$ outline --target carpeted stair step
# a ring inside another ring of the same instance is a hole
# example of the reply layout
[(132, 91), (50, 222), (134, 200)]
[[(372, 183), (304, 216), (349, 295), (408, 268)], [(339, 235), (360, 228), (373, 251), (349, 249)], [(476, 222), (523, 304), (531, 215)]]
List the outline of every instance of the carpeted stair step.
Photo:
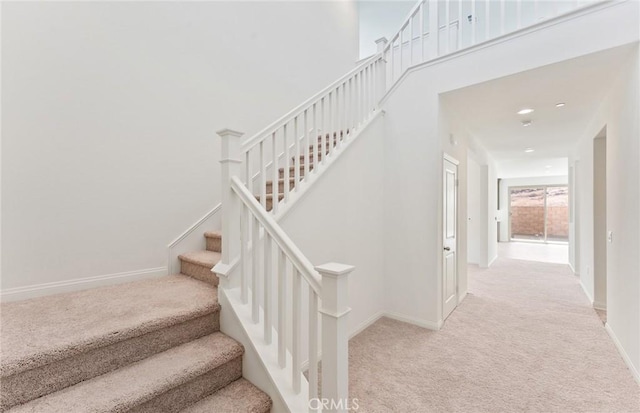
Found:
[(266, 413), (271, 411), (272, 402), (270, 397), (245, 379), (239, 379), (199, 402), (182, 411), (181, 413)]
[[(267, 194), (265, 204), (266, 202), (266, 209), (267, 211), (271, 211), (273, 207), (273, 195), (271, 194)], [(278, 194), (278, 201), (280, 201), (284, 198), (284, 194)], [(257, 195), (255, 196), (259, 203), (260, 202), (261, 202), (261, 195)]]
[[(289, 169), (289, 178), (294, 177), (295, 180), (295, 166), (290, 166)], [(304, 165), (300, 164), (299, 167), (300, 173), (300, 177), (303, 177), (305, 173), (304, 169)], [(279, 179), (284, 179), (284, 168), (279, 168)], [(314, 166), (312, 162), (309, 165), (309, 170), (313, 170)]]
[[(310, 152), (309, 157), (310, 164), (314, 162), (315, 158), (313, 153), (311, 153)], [(304, 164), (305, 162), (305, 155), (300, 155), (299, 158), (300, 164)], [(318, 153), (318, 160), (321, 161), (326, 154), (320, 153)], [(292, 164), (295, 159), (296, 158), (292, 158)]]
[(217, 332), (152, 356), (136, 363), (121, 368), (13, 408), (9, 413), (58, 412), (78, 413), (85, 412), (133, 412), (166, 413), (179, 411), (212, 394), (241, 377), (243, 348), (239, 343), (221, 333)]
[[(165, 277), (2, 304), (0, 373), (2, 384), (0, 395), (0, 411), (17, 404), (24, 403), (114, 370), (219, 330), (219, 309), (216, 288), (183, 275)], [(34, 411), (65, 412), (73, 410), (34, 410)]]
[[(279, 179), (278, 182), (278, 193), (283, 193), (285, 185), (284, 186), (285, 180), (283, 179)], [(268, 193), (272, 193), (273, 186), (273, 182), (274, 181), (270, 180), (266, 182), (266, 192)], [(295, 186), (295, 178), (290, 176), (289, 181), (289, 189), (292, 190)]]
[(221, 253), (206, 250), (190, 252), (179, 255), (179, 258), (181, 262), (181, 273), (205, 282), (214, 286), (217, 286), (219, 281), (217, 275), (210, 271), (221, 259)]
[(222, 246), (222, 236), (220, 232), (216, 231), (209, 231), (204, 233), (206, 240), (206, 249), (209, 251), (216, 252), (220, 253)]

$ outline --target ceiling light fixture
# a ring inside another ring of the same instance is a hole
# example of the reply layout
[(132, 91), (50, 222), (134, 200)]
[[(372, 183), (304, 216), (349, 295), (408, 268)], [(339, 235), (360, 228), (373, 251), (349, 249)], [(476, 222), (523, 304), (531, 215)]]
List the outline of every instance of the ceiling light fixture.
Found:
[(525, 120), (521, 122), (524, 127), (527, 127), (531, 125), (532, 123), (532, 121), (530, 120)]
[(551, 168), (553, 167), (550, 165), (547, 165), (544, 167), (548, 169)]
[(525, 151), (527, 153), (531, 153), (535, 151), (533, 148), (526, 148)]
[(565, 106), (565, 103), (564, 102), (560, 102), (556, 104), (556, 107), (560, 108), (561, 107)]
[(534, 112), (534, 109), (528, 108), (524, 108), (517, 112), (517, 114), (522, 115), (528, 114)]

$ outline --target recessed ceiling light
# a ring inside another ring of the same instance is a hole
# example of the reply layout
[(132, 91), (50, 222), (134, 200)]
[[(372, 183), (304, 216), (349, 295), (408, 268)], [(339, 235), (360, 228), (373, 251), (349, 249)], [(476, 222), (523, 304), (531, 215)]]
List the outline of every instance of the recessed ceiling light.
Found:
[(532, 121), (530, 120), (525, 120), (521, 122), (524, 127), (527, 127), (531, 125), (532, 123)]
[(536, 151), (532, 148), (526, 148), (525, 151), (526, 153), (530, 153)]
[(548, 169), (551, 168), (553, 167), (550, 165), (547, 165), (544, 167)]
[(528, 108), (524, 108), (517, 112), (517, 114), (523, 115), (528, 114), (534, 112), (534, 109)]
[(560, 102), (556, 104), (556, 107), (560, 108), (561, 107), (565, 106), (565, 103), (564, 102)]

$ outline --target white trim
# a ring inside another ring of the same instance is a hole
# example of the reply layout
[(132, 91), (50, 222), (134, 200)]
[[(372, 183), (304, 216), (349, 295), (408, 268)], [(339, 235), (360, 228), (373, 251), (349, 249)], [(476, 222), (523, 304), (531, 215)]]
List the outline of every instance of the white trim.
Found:
[(434, 322), (426, 320), (422, 320), (407, 316), (394, 312), (384, 312), (383, 316), (399, 321), (405, 322), (411, 324), (428, 329), (436, 331), (440, 330), (443, 324), (442, 320), (437, 321), (439, 322)]
[(450, 155), (446, 152), (443, 152), (443, 159), (452, 163), (457, 166), (459, 166), (460, 162), (454, 157)]
[(596, 301), (594, 300), (593, 304), (593, 308), (600, 310), (602, 310), (606, 311), (607, 307), (606, 308), (606, 303), (600, 302), (601, 301)]
[(570, 261), (568, 264), (571, 270), (574, 275), (579, 275), (576, 271), (574, 267), (571, 263)]
[(48, 295), (75, 291), (95, 288), (110, 285), (158, 277), (167, 275), (167, 267), (158, 267), (133, 271), (110, 274), (46, 283), (32, 285), (21, 287), (7, 289), (0, 291), (0, 301), (4, 302), (21, 300)]
[(566, 13), (548, 19), (524, 28), (513, 31), (479, 43), (461, 50), (455, 51), (415, 65), (407, 68), (386, 92), (380, 101), (380, 105), (382, 105), (411, 72), (415, 71), (472, 53), (524, 36), (558, 25), (563, 23), (610, 7), (619, 5), (625, 2), (607, 1), (592, 4), (579, 9), (572, 10)]
[[(167, 246), (168, 250), (168, 262), (167, 266), (171, 273), (180, 273), (179, 267), (178, 256), (183, 252), (188, 252), (186, 251), (176, 251), (177, 246), (182, 242), (197, 229), (198, 229), (206, 222), (220, 212), (222, 204), (219, 203), (201, 218), (193, 224), (185, 231), (175, 239)], [(204, 230), (201, 235), (204, 240)]]
[(468, 291), (464, 291), (463, 293), (458, 293), (458, 304), (459, 306), (466, 297), (468, 293)]
[(616, 347), (633, 376), (637, 383), (640, 385), (640, 374), (636, 367), (633, 364), (629, 356), (618, 339), (615, 333), (608, 323), (605, 323), (605, 329), (608, 333)]
[(583, 291), (591, 304), (593, 305), (594, 301), (594, 300), (583, 283), (581, 279), (579, 283), (583, 290)]
[(498, 258), (498, 255), (496, 254), (489, 262), (487, 266), (488, 269)]
[(379, 311), (363, 322), (352, 331), (349, 336), (349, 339), (351, 339), (359, 334), (379, 320), (383, 317), (385, 316), (385, 312)]

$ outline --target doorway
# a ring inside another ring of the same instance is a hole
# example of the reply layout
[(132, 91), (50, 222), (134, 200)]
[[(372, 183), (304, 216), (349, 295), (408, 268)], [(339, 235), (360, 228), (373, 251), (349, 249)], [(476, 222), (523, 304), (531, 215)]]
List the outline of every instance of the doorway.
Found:
[(523, 241), (547, 243), (568, 243), (569, 237), (569, 189), (567, 185), (549, 185), (547, 186), (517, 187), (509, 187), (509, 227), (510, 241)]
[[(594, 265), (594, 301), (593, 306), (597, 309), (602, 310), (606, 310), (607, 272), (607, 227), (606, 212), (607, 208), (606, 201), (606, 138), (604, 129), (594, 140), (593, 152), (594, 160), (593, 176), (594, 198), (594, 203), (593, 207), (594, 215), (594, 249), (593, 253)], [(604, 316), (606, 319), (606, 312)]]

